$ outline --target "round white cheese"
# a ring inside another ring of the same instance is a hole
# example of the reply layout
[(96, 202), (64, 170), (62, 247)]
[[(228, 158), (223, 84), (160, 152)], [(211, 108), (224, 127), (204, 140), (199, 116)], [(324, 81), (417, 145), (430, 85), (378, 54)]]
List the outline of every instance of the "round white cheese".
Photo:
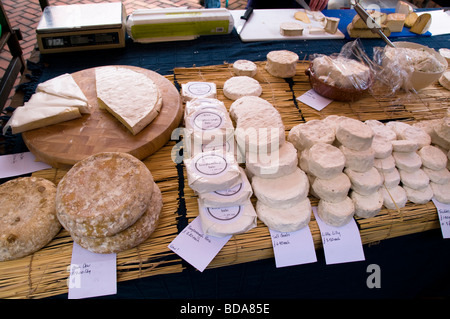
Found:
[(441, 203), (448, 204), (450, 204), (450, 183), (442, 184), (437, 184), (433, 182), (429, 182), (434, 194), (434, 198)]
[(370, 147), (365, 150), (359, 151), (351, 149), (343, 145), (342, 144), (339, 148), (345, 156), (345, 167), (349, 168), (357, 172), (364, 172), (368, 170), (374, 166), (374, 162), (375, 156), (374, 150)]
[(383, 137), (379, 135), (375, 134), (372, 143), (371, 147), (373, 150), (375, 159), (382, 159), (387, 157), (391, 155), (393, 150), (392, 142)]
[(246, 155), (246, 167), (253, 175), (265, 178), (277, 178), (294, 172), (298, 167), (298, 157), (296, 148), (290, 142), (284, 142), (279, 149), (276, 150), (267, 154), (248, 152)]
[(448, 159), (447, 160), (447, 155), (439, 148), (435, 146), (429, 145), (421, 148), (418, 152), (418, 153), (421, 158), (423, 166), (433, 170), (441, 170), (445, 168), (446, 168)]
[(254, 96), (245, 96), (236, 100), (230, 105), (229, 112), (231, 117), (234, 121), (238, 121), (239, 118), (246, 116), (250, 116), (254, 114), (260, 113), (271, 112), (274, 108), (272, 104), (266, 100), (260, 97)]
[(399, 132), (399, 139), (409, 140), (414, 142), (418, 144), (418, 148), (421, 148), (427, 145), (431, 145), (431, 138), (429, 134), (425, 132), (422, 128), (415, 126), (409, 125), (403, 129), (402, 128)]
[(391, 142), (393, 151), (398, 152), (414, 152), (418, 150), (419, 146), (420, 145), (416, 142), (411, 140), (395, 140)]
[(262, 178), (258, 176), (252, 176), (252, 185), (254, 193), (258, 200), (269, 206), (276, 208), (288, 208), (293, 206), (307, 197), (309, 189), (309, 181), (307, 176), (301, 169), (297, 168), (293, 173), (276, 178)]
[(277, 208), (271, 207), (258, 200), (256, 203), (256, 211), (259, 219), (270, 229), (281, 232), (294, 232), (308, 225), (310, 221), (312, 210), (311, 204), (309, 198), (307, 197), (290, 208)]
[(428, 202), (432, 199), (433, 195), (433, 191), (430, 185), (428, 183), (426, 186), (420, 189), (417, 189), (411, 188), (405, 185), (403, 185), (403, 187), (406, 193), (408, 200), (416, 204), (424, 204)]
[(194, 99), (187, 101), (185, 105), (185, 117), (189, 116), (192, 113), (200, 109), (217, 109), (223, 112), (227, 112), (227, 110), (223, 102), (215, 98), (194, 98)]
[(351, 188), (355, 191), (363, 195), (368, 195), (376, 191), (382, 184), (383, 180), (378, 170), (373, 167), (367, 171), (363, 172), (357, 172), (347, 168), (344, 171), (350, 179), (351, 183)]
[(246, 76), (253, 77), (256, 75), (257, 71), (257, 65), (253, 62), (248, 60), (242, 59), (238, 60), (233, 63), (233, 70), (235, 75), (238, 76)]
[(198, 193), (204, 193), (216, 191), (226, 190), (234, 186), (240, 182), (240, 172), (239, 167), (233, 155), (228, 153), (210, 151), (200, 153), (191, 158), (185, 158), (184, 161), (187, 174), (188, 184), (192, 189)]
[(373, 131), (369, 126), (358, 120), (350, 118), (348, 118), (339, 123), (336, 133), (336, 137), (339, 142), (343, 145), (351, 149), (358, 150), (366, 150), (371, 146), (374, 134)]
[(376, 216), (380, 212), (383, 205), (383, 194), (380, 187), (378, 190), (368, 195), (362, 195), (354, 191), (351, 192), (350, 197), (352, 199), (355, 206), (355, 215), (359, 217), (366, 218), (370, 218)]
[(302, 152), (305, 153), (305, 158), (307, 161), (307, 167), (310, 173), (317, 177), (325, 179), (329, 179), (334, 177), (341, 173), (345, 165), (345, 158), (341, 151), (336, 147), (332, 145), (324, 143), (317, 143), (309, 149)]
[(406, 171), (414, 171), (418, 169), (422, 166), (422, 162), (421, 157), (416, 153), (418, 152), (393, 152), (392, 155), (394, 158), (397, 167)]
[(437, 184), (445, 184), (450, 183), (450, 171), (446, 168), (444, 168), (440, 170), (433, 170), (426, 167), (422, 167), (423, 171), (426, 173), (430, 180), (430, 182), (433, 182)]
[(216, 207), (218, 208), (205, 207), (199, 200), (199, 214), (203, 231), (207, 235), (218, 237), (222, 237), (230, 235), (240, 234), (248, 231), (257, 226), (257, 217), (256, 212), (250, 200), (248, 200), (243, 205), (226, 207)]
[(414, 171), (407, 171), (400, 169), (399, 170), (400, 177), (402, 182), (403, 186), (407, 186), (414, 189), (421, 189), (425, 187), (430, 183), (429, 178), (427, 174), (421, 169), (420, 168)]
[(391, 209), (395, 209), (405, 207), (406, 203), (408, 199), (407, 198), (406, 191), (401, 186), (397, 186), (393, 188), (389, 188), (383, 187), (381, 188), (383, 195), (383, 204), (386, 208)]
[(387, 172), (379, 171), (381, 176), (383, 180), (383, 185), (387, 188), (392, 188), (399, 185), (400, 181), (401, 181), (400, 174), (397, 168), (395, 168), (392, 170)]
[(439, 83), (445, 88), (448, 90), (450, 90), (450, 71), (445, 71), (439, 79)]
[(346, 224), (353, 218), (355, 211), (355, 207), (353, 202), (351, 198), (347, 196), (344, 200), (336, 203), (328, 202), (324, 200), (319, 200), (317, 212), (320, 218), (327, 224), (333, 226), (338, 227), (342, 226)]
[(296, 67), (299, 57), (296, 53), (286, 50), (275, 50), (277, 51), (272, 51), (267, 54), (267, 58), (266, 69), (268, 73), (276, 77), (287, 78), (293, 77), (296, 73)]
[(224, 190), (219, 190), (211, 192), (198, 194), (200, 200), (205, 207), (213, 207), (211, 208), (224, 207), (237, 206), (242, 205), (248, 201), (252, 195), (253, 191), (250, 183), (243, 168), (239, 168), (240, 172), (241, 179), (239, 183), (232, 187), (228, 189)]
[(391, 155), (387, 156), (389, 157), (383, 158), (378, 158), (374, 159), (374, 167), (381, 173), (388, 173), (393, 171), (396, 167), (396, 165), (394, 157)]
[(262, 88), (259, 82), (255, 79), (251, 77), (247, 76), (234, 76), (229, 79), (224, 83), (223, 88), (223, 92), (226, 97), (231, 100), (236, 100), (244, 96), (260, 96), (262, 93)]
[(335, 139), (335, 132), (334, 128), (329, 126), (326, 122), (319, 120), (311, 120), (305, 123), (301, 123), (293, 127), (289, 132), (287, 140), (294, 144), (295, 147), (299, 150), (307, 149), (318, 143), (323, 143), (332, 144)]
[(387, 126), (383, 123), (377, 120), (366, 120), (364, 123), (370, 127), (371, 127), (373, 131), (376, 136), (382, 137), (389, 141), (397, 140), (397, 136), (395, 132), (388, 126)]
[(189, 82), (182, 85), (182, 98), (184, 102), (191, 100), (195, 98), (217, 98), (217, 89), (215, 83), (211, 82)]
[(345, 199), (347, 196), (351, 186), (350, 180), (347, 175), (343, 173), (339, 173), (336, 177), (329, 179), (314, 178), (311, 187), (315, 196), (328, 202), (339, 202)]

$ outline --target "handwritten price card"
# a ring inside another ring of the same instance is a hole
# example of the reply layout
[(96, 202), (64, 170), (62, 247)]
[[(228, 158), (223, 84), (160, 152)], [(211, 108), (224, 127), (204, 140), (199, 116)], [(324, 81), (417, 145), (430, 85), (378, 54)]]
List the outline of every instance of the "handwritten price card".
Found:
[(269, 229), (271, 235), (273, 248), (275, 257), (276, 268), (297, 265), (315, 262), (317, 261), (313, 239), (309, 227), (307, 226), (295, 232), (280, 232)]
[(315, 91), (311, 89), (296, 99), (303, 103), (313, 108), (318, 111), (320, 111), (333, 101), (320, 95)]
[(443, 237), (444, 238), (450, 238), (450, 204), (444, 204), (438, 201), (433, 198), (432, 200), (437, 209), (438, 217), (439, 215), (439, 220)]
[(219, 237), (209, 236), (204, 234), (201, 225), (200, 217), (196, 217), (190, 224), (186, 226), (183, 230), (168, 246), (171, 250), (197, 269), (202, 272), (232, 236)]
[(4, 178), (8, 177), (17, 176), (30, 173), (41, 170), (51, 168), (51, 166), (41, 162), (36, 161), (35, 156), (30, 152), (23, 152), (25, 153), (20, 153), (0, 156), (0, 178)]
[(332, 264), (349, 262), (360, 261), (365, 259), (359, 231), (354, 219), (345, 225), (338, 227), (330, 226), (321, 220), (317, 213), (317, 207), (313, 207), (313, 211), (320, 230), (325, 256), (326, 264)]
[(69, 290), (68, 297), (70, 299), (77, 299), (116, 294), (117, 292), (116, 254), (99, 254), (93, 253), (79, 246), (78, 244), (74, 243), (73, 247), (71, 264), (69, 269), (70, 273), (68, 281)]

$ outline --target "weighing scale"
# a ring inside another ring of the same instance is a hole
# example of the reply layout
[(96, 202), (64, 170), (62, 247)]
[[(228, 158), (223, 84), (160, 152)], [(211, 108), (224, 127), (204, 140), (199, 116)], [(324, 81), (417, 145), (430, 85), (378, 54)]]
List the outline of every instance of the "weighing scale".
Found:
[(43, 14), (36, 30), (38, 46), (41, 53), (56, 53), (89, 50), (120, 48), (125, 46), (125, 32), (126, 10), (121, 2), (115, 3), (81, 4), (72, 5), (50, 6), (45, 7)]

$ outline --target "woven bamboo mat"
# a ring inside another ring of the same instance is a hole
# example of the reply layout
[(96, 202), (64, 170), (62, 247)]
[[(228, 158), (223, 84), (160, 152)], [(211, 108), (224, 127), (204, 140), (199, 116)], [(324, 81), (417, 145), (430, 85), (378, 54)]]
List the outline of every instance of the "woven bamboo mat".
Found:
[[(187, 184), (185, 167), (175, 164), (171, 159), (171, 154), (177, 141), (169, 141), (165, 146), (143, 161), (152, 173), (163, 194), (164, 205), (159, 225), (150, 238), (138, 247), (117, 254), (117, 266), (118, 282), (156, 275), (182, 272), (186, 264), (167, 247), (183, 227), (198, 215), (197, 197)], [(412, 121), (442, 117), (446, 109), (450, 104), (450, 94), (438, 85), (432, 86), (413, 98), (407, 96), (376, 100), (372, 96), (352, 104), (333, 102), (320, 112), (298, 102), (296, 98), (310, 89), (308, 80), (304, 73), (308, 62), (299, 62), (297, 75), (289, 81), (271, 76), (264, 70), (265, 62), (259, 62), (257, 79), (263, 87), (263, 93), (261, 97), (271, 102), (279, 111), (283, 119), (287, 133), (295, 125), (315, 118), (319, 119), (331, 114), (344, 115), (362, 120), (371, 119), (391, 119)], [(50, 244), (32, 255), (18, 260), (0, 263), (0, 298), (40, 298), (67, 293), (67, 281), (73, 243), (68, 233), (63, 229)], [(384, 209), (374, 218), (367, 219), (355, 218), (360, 231), (363, 244), (375, 243), (385, 239), (424, 231), (440, 227), (435, 206), (430, 202), (424, 205), (414, 205), (409, 203), (399, 211)], [(258, 220), (258, 226), (244, 234), (233, 236), (207, 268), (214, 268), (274, 257), (268, 228)], [(186, 68), (175, 68), (174, 75), (167, 77), (177, 85), (191, 81), (207, 81), (217, 83), (218, 97), (228, 108), (232, 102), (224, 97), (222, 90), (224, 82), (233, 75), (231, 64)], [(44, 177), (56, 183), (63, 177), (66, 171), (61, 169), (50, 169), (34, 173), (33, 175)], [(322, 247), (320, 232), (313, 215), (309, 225), (316, 248)], [(311, 203), (317, 206), (317, 200), (311, 197)]]

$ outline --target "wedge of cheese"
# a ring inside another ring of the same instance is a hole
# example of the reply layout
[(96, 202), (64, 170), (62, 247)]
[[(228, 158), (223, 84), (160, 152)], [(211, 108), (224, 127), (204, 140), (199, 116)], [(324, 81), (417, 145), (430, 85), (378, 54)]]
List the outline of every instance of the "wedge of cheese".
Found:
[(27, 107), (21, 106), (16, 109), (8, 122), (5, 126), (3, 132), (5, 134), (8, 127), (11, 127), (13, 135), (22, 132), (47, 126), (82, 117), (77, 107), (57, 106), (45, 106)]
[(56, 106), (61, 107), (65, 106), (68, 107), (75, 107), (79, 108), (80, 113), (85, 114), (90, 114), (90, 109), (88, 103), (79, 99), (62, 97), (63, 96), (58, 96), (44, 92), (35, 92), (28, 101), (23, 105), (27, 107), (44, 106), (52, 107)]
[(41, 83), (36, 87), (36, 92), (43, 92), (54, 95), (66, 98), (77, 99), (82, 101), (88, 103), (88, 100), (83, 92), (73, 78), (71, 74), (66, 73)]
[(154, 81), (144, 74), (132, 70), (127, 68), (112, 66), (103, 67), (97, 68), (95, 73), (96, 79), (97, 100), (100, 108), (104, 108), (108, 111), (118, 120), (134, 135), (138, 134), (141, 131), (157, 117), (162, 107), (162, 98), (158, 87)]

